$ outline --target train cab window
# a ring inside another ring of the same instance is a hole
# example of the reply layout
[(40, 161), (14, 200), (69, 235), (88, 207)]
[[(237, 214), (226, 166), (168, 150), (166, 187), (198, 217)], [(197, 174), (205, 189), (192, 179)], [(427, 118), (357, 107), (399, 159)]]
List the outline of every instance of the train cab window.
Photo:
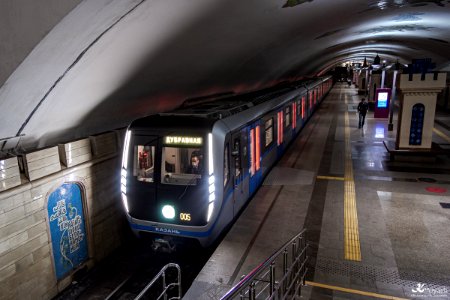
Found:
[(134, 165), (133, 176), (137, 177), (137, 181), (148, 182), (154, 182), (154, 164), (155, 150), (155, 146), (151, 146), (137, 145), (134, 152)]
[(165, 184), (182, 185), (196, 185), (198, 180), (201, 179), (203, 171), (203, 156), (201, 148), (173, 147), (163, 147), (162, 152), (161, 182)]
[(229, 179), (229, 145), (227, 144), (225, 148), (224, 155), (224, 188), (227, 184)]
[(268, 147), (273, 141), (274, 137), (273, 122), (273, 118), (271, 118), (265, 122), (265, 147)]
[(289, 127), (290, 123), (290, 108), (289, 106), (285, 108), (285, 127)]

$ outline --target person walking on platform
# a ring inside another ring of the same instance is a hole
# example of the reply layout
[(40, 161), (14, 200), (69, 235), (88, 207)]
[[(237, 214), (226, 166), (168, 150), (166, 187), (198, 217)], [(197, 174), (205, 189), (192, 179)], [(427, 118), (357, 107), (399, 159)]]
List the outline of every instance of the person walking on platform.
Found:
[(357, 109), (359, 113), (359, 127), (357, 128), (362, 128), (364, 124), (365, 120), (365, 118), (368, 108), (368, 104), (369, 103), (365, 102), (365, 98), (362, 98), (360, 103), (358, 105)]

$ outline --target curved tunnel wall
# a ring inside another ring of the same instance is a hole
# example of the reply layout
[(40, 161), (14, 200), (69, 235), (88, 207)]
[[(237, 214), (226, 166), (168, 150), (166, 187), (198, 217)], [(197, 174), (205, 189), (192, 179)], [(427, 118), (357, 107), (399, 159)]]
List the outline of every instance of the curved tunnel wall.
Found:
[(2, 25), (0, 28), (0, 41), (2, 41), (2, 47), (0, 47), (0, 87), (4, 84), (6, 80), (31, 51), (57, 23), (77, 5), (83, 0), (67, 0), (63, 1), (57, 0), (46, 0), (43, 6), (43, 1), (27, 0), (6, 0), (0, 2), (0, 18)]

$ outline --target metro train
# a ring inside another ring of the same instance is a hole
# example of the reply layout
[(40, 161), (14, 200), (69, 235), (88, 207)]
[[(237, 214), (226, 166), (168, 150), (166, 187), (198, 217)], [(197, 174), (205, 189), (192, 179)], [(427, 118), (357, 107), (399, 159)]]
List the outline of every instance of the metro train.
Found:
[(138, 119), (132, 122), (127, 129), (124, 142), (121, 173), (121, 190), (122, 200), (131, 229), (138, 235), (150, 233), (158, 240), (166, 241), (179, 237), (197, 239), (204, 248), (214, 242), (223, 230), (228, 227), (263, 182), (264, 178), (277, 160), (281, 157), (290, 141), (297, 135), (332, 86), (332, 77), (322, 77), (286, 84), (262, 91), (233, 96), (226, 95), (201, 101), (188, 101), (179, 108), (169, 113), (161, 113)]

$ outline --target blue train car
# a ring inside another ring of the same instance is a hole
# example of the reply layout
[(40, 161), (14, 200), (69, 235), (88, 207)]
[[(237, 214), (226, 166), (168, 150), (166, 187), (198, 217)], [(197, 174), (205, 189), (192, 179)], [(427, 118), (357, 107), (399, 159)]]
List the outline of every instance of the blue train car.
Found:
[(202, 246), (209, 246), (233, 220), (262, 183), (269, 170), (284, 152), (287, 146), (299, 132), (331, 87), (332, 81), (331, 77), (323, 77), (281, 86), (262, 91), (234, 96), (225, 96), (208, 101), (189, 102), (171, 113), (162, 113), (146, 117), (133, 121), (128, 128), (126, 133), (121, 174), (121, 186), (122, 198), (130, 226), (136, 234), (150, 233), (159, 238), (174, 237), (192, 238), (198, 240)]

